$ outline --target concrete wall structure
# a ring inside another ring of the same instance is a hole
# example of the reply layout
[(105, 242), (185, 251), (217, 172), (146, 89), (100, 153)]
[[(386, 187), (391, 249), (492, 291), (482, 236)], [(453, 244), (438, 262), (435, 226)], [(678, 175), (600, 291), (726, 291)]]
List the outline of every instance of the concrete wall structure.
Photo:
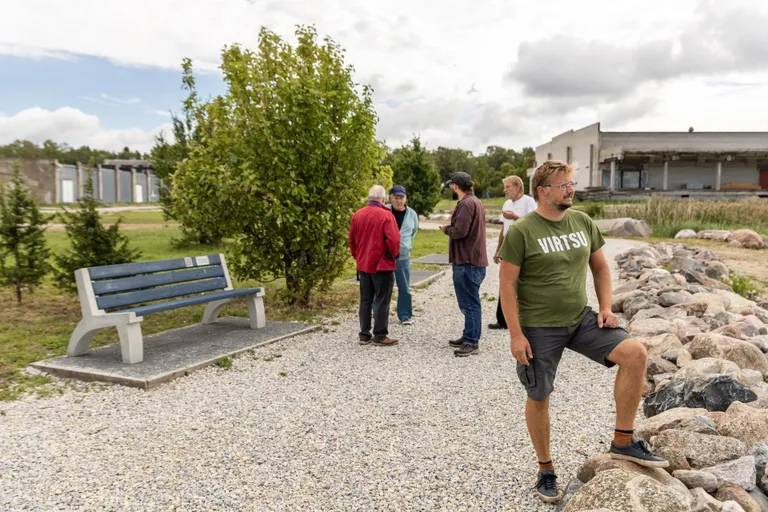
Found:
[[(74, 165), (60, 164), (55, 160), (22, 160), (23, 173), (34, 197), (42, 204), (46, 205), (78, 201), (82, 197), (84, 186), (89, 173), (93, 181), (94, 198), (105, 204), (113, 204), (117, 202), (133, 203), (137, 183), (142, 189), (142, 198), (136, 198), (136, 202), (159, 202), (159, 181), (155, 176), (149, 162), (137, 160), (124, 161), (136, 167), (127, 166), (120, 161), (111, 161), (109, 166), (105, 164), (89, 169), (83, 165)], [(13, 174), (13, 166), (17, 159), (0, 159), (0, 182), (7, 182)]]
[(536, 166), (549, 158), (571, 163), (576, 170), (577, 191), (588, 187), (607, 186), (615, 190), (663, 192), (698, 190), (718, 192), (723, 191), (737, 191), (759, 195), (768, 190), (768, 132), (601, 132), (599, 122), (576, 131), (572, 130), (559, 135), (536, 148)]

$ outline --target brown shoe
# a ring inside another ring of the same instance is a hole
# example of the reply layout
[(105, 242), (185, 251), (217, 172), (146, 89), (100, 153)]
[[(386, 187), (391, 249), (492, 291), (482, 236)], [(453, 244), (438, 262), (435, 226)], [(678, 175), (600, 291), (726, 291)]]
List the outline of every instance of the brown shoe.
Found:
[(373, 342), (375, 345), (386, 346), (396, 345), (399, 341), (396, 339), (392, 339), (388, 337), (387, 337), (383, 339), (374, 339)]

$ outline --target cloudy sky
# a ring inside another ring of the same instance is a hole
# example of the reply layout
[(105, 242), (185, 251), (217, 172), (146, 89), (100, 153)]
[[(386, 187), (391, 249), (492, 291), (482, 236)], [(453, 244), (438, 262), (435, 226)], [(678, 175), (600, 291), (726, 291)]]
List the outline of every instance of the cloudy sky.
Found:
[(22, 137), (38, 142), (49, 138), (74, 145), (85, 144), (108, 149), (133, 148), (148, 152), (155, 134), (168, 127), (170, 109), (178, 112), (183, 94), (180, 88), (180, 63), (183, 56), (192, 58), (199, 73), (198, 86), (203, 95), (220, 94), (225, 88), (217, 72), (219, 52), (224, 44), (239, 43), (254, 48), (262, 24), (292, 41), (295, 24), (314, 24), (321, 35), (329, 35), (346, 50), (347, 61), (355, 67), (357, 81), (374, 86), (379, 138), (396, 148), (417, 133), (431, 150), (441, 145), (482, 152), (490, 143), (515, 148), (539, 145), (558, 133), (600, 121), (604, 130), (716, 130), (731, 131), (768, 130), (768, 3), (761, 0), (646, 0), (642, 1), (490, 0), (459, 1), (391, 0), (125, 0), (0, 0), (0, 145)]

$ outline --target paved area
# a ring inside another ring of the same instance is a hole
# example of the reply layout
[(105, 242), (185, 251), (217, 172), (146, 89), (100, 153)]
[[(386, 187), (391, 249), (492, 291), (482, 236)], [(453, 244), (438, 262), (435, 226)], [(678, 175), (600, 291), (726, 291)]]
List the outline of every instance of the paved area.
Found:
[[(68, 387), (46, 399), (28, 398), (0, 405), (0, 510), (321, 510), (325, 511), (394, 510), (473, 510), (550, 511), (555, 508), (539, 503), (532, 489), (537, 463), (523, 420), (524, 391), (517, 379), (506, 332), (483, 331), (480, 355), (455, 359), (446, 341), (460, 334), (462, 322), (448, 272), (430, 285), (414, 293), (417, 317), (411, 327), (392, 322), (391, 335), (401, 340), (395, 347), (359, 346), (357, 316), (351, 311), (329, 321), (322, 330), (275, 343), (235, 358), (231, 369), (208, 367), (148, 391), (120, 386)], [(563, 486), (587, 457), (605, 449), (611, 438), (614, 416), (612, 392), (615, 373), (568, 351), (562, 362), (552, 402), (552, 455)], [(493, 321), (498, 287), (498, 267), (492, 263), (482, 287), (484, 324)], [(609, 259), (637, 243), (610, 238), (605, 246)]]
[(430, 254), (413, 260), (414, 263), (426, 264), (439, 265), (443, 265), (447, 266), (450, 265), (449, 260), (449, 254)]
[(221, 318), (214, 324), (200, 324), (164, 332), (144, 337), (144, 361), (136, 364), (122, 364), (120, 343), (94, 349), (81, 356), (75, 357), (66, 356), (35, 362), (31, 367), (61, 377), (75, 378), (81, 380), (110, 382), (147, 389), (189, 374), (193, 371), (207, 366), (219, 360), (317, 328), (303, 323), (283, 322), (268, 322), (262, 329), (250, 329), (248, 318)]
[[(433, 281), (443, 275), (446, 271), (437, 271), (417, 270), (411, 269), (411, 288), (417, 288), (426, 286)], [(355, 277), (346, 281), (351, 284), (359, 284), (359, 281)]]

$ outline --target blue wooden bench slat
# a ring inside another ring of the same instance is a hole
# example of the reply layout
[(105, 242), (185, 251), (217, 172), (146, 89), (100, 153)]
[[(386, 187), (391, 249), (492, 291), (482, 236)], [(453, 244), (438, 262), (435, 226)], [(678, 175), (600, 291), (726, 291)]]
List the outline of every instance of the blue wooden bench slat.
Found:
[(123, 292), (173, 284), (225, 276), (224, 269), (220, 266), (212, 266), (185, 270), (145, 275), (134, 277), (102, 281), (97, 281), (93, 283), (94, 292), (97, 296), (112, 293)]
[(159, 300), (172, 298), (204, 292), (225, 289), (228, 285), (226, 279), (218, 277), (211, 279), (157, 288), (112, 295), (107, 295), (96, 298), (97, 304), (100, 309), (106, 309), (132, 305)]
[(200, 296), (191, 297), (129, 309), (126, 311), (132, 311), (138, 316), (143, 316), (164, 311), (192, 305), (200, 304), (217, 300), (254, 294), (260, 292), (260, 288), (254, 289), (242, 289), (217, 292)]
[[(110, 279), (122, 277), (134, 276), (138, 274), (143, 274), (184, 269), (194, 267), (205, 266), (196, 264), (199, 256), (187, 259), (181, 258), (144, 262), (102, 266), (98, 267), (92, 267), (88, 269), (92, 280), (97, 280)], [(218, 254), (206, 255), (209, 261), (209, 265), (220, 265), (221, 261)], [(190, 259), (192, 260), (192, 265), (187, 264)]]

